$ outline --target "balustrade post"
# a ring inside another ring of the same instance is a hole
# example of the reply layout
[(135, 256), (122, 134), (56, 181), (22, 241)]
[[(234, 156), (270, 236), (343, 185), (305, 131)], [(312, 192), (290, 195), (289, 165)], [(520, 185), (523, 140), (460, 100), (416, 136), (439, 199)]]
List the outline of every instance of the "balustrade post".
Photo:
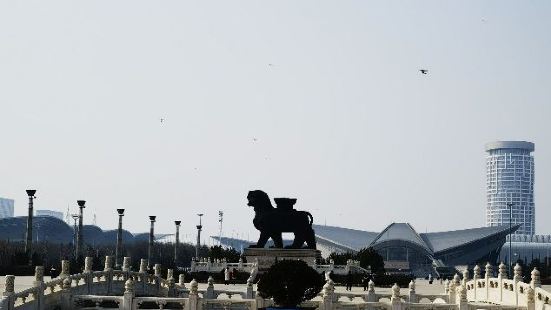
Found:
[(468, 310), (469, 308), (467, 300), (467, 290), (465, 285), (463, 283), (456, 288), (457, 290), (456, 298), (458, 307), (457, 309), (460, 310)]
[(161, 280), (162, 276), (161, 271), (161, 264), (155, 264), (154, 267), (155, 284), (155, 288), (156, 294), (159, 294), (161, 290)]
[(491, 278), (493, 274), (493, 270), (492, 265), (488, 262), (485, 267), (485, 300), (486, 302), (489, 301), (490, 278)]
[(253, 282), (249, 279), (247, 279), (246, 297), (246, 299), (253, 299), (255, 298), (254, 293), (253, 286)]
[(106, 275), (105, 276), (107, 283), (106, 282), (107, 288), (107, 295), (109, 295), (112, 293), (113, 279), (113, 256), (106, 256), (105, 258), (104, 271)]
[(174, 297), (176, 296), (175, 287), (175, 280), (173, 274), (173, 269), (168, 269), (167, 272), (168, 291), (167, 293), (168, 297)]
[(123, 297), (122, 310), (132, 310), (133, 300), (133, 299), (135, 295), (135, 284), (132, 278), (131, 277), (126, 280), (124, 287), (125, 289)]
[(502, 262), (501, 262), (498, 268), (498, 278), (499, 298), (499, 302), (502, 302), (503, 300), (503, 280), (507, 279), (508, 278), (507, 271), (507, 266)]
[(322, 301), (321, 305), (320, 310), (332, 310), (333, 308), (334, 291), (334, 287), (331, 280), (329, 279), (328, 279), (323, 287), (322, 292)]
[(213, 299), (217, 298), (214, 295), (214, 280), (211, 275), (210, 277), (209, 275), (208, 281), (207, 279), (208, 284), (206, 292), (206, 294), (205, 298), (208, 299)]
[(36, 266), (35, 269), (35, 279), (33, 283), (33, 285), (36, 289), (34, 299), (35, 297), (36, 303), (36, 309), (40, 309), (38, 310), (44, 309), (44, 288), (45, 290), (44, 283), (44, 267), (42, 266)]
[(463, 277), (461, 283), (461, 284), (466, 286), (467, 284), (468, 279), (469, 281), (469, 272), (467, 267), (463, 272)]
[(74, 308), (72, 302), (72, 298), (71, 289), (72, 281), (69, 277), (65, 277), (63, 280), (62, 284), (61, 299), (61, 309), (64, 310), (71, 310)]
[(122, 271), (125, 272), (130, 272), (131, 270), (131, 257), (124, 257), (123, 260)]
[(400, 296), (400, 287), (399, 287), (396, 282), (392, 287), (391, 307), (392, 310), (401, 310), (402, 308), (402, 302)]
[(146, 259), (141, 259), (140, 262), (139, 273), (140, 275), (142, 291), (141, 292), (142, 294), (146, 294), (147, 284), (149, 276), (147, 272), (148, 268), (147, 269), (148, 263)]
[(535, 267), (531, 273), (531, 279), (530, 286), (534, 289), (540, 287), (541, 287), (541, 281), (540, 272)]
[(409, 284), (409, 302), (412, 303), (417, 303), (417, 298), (415, 288), (415, 283), (412, 279)]
[(535, 291), (533, 287), (531, 285), (527, 290), (526, 295), (527, 293), (527, 310), (535, 310)]
[(185, 283), (185, 274), (183, 273), (182, 272), (179, 276), (179, 283), (178, 283), (181, 289), (185, 289), (186, 288)]
[(448, 291), (448, 296), (449, 304), (455, 304), (456, 302), (456, 287), (457, 287), (454, 280), (450, 281), (449, 280)]
[(83, 273), (84, 273), (84, 279), (86, 287), (86, 290), (87, 294), (91, 294), (92, 292), (93, 278), (92, 271), (93, 273), (92, 267), (93, 269), (93, 258), (91, 257), (85, 257), (85, 265)]
[(198, 284), (197, 282), (194, 278), (190, 283), (190, 291), (188, 299), (188, 303), (186, 305), (186, 310), (198, 310), (199, 299), (198, 292)]
[(70, 262), (67, 260), (62, 260), (61, 263), (61, 272), (59, 276), (61, 278), (65, 278), (69, 276), (70, 274)]
[(375, 284), (371, 279), (368, 283), (368, 287), (366, 299), (367, 302), (377, 302), (378, 300), (377, 296), (375, 292)]
[(477, 281), (481, 278), (481, 270), (479, 265), (475, 265), (473, 269), (473, 276), (474, 288), (473, 286), (474, 292), (474, 300), (478, 300), (478, 285)]
[(0, 301), (0, 309), (13, 310), (14, 308), (15, 301), (14, 294), (15, 276), (13, 275), (6, 275), (5, 278), (5, 288), (3, 293), (3, 297)]

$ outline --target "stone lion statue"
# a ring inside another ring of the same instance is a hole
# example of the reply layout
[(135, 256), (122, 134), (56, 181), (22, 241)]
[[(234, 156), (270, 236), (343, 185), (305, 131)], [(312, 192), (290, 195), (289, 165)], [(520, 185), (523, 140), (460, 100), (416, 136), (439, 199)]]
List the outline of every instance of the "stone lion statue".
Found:
[(294, 233), (295, 237), (293, 244), (285, 248), (301, 248), (306, 241), (307, 248), (316, 249), (316, 244), (314, 231), (312, 228), (313, 218), (310, 212), (293, 210), (293, 206), (296, 202), (296, 199), (284, 198), (275, 198), (277, 209), (272, 206), (269, 196), (264, 192), (260, 190), (249, 191), (247, 196), (248, 202), (248, 206), (254, 207), (255, 215), (253, 221), (254, 227), (260, 231), (260, 236), (257, 244), (250, 247), (263, 248), (266, 244), (269, 238), (272, 238), (275, 248), (283, 248), (282, 232), (290, 232)]

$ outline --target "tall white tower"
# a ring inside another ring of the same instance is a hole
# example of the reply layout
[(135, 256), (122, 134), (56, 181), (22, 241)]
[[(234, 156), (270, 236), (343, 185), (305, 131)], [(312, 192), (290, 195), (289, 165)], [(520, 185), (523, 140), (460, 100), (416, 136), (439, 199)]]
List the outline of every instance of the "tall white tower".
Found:
[(514, 233), (521, 234), (535, 235), (535, 229), (534, 180), (534, 159), (532, 153), (534, 150), (534, 144), (530, 142), (520, 141), (498, 141), (486, 144), (485, 149), (487, 153), (486, 159), (487, 171), (487, 205), (486, 220), (487, 226), (511, 225), (522, 224), (520, 228)]

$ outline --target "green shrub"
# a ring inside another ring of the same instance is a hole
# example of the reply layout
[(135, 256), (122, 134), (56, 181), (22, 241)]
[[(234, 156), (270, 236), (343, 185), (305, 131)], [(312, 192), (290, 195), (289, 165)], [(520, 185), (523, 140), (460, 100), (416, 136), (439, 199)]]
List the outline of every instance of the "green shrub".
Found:
[(317, 271), (307, 265), (304, 261), (296, 260), (283, 260), (276, 263), (265, 273), (261, 277), (258, 283), (258, 291), (261, 297), (266, 298), (273, 298), (275, 303), (279, 306), (286, 307), (294, 307), (302, 302), (316, 297), (321, 290), (324, 284), (324, 279)]

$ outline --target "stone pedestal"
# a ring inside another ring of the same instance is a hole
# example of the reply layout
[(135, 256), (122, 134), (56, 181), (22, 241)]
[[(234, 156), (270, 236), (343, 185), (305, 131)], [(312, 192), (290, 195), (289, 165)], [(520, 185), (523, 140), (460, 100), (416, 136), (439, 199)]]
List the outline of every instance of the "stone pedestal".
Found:
[(319, 250), (311, 249), (292, 249), (270, 248), (246, 248), (243, 253), (248, 263), (253, 263), (257, 262), (259, 272), (264, 272), (272, 266), (276, 262), (282, 260), (301, 260), (307, 263), (310, 267), (314, 267), (316, 263), (321, 257), (321, 253)]

